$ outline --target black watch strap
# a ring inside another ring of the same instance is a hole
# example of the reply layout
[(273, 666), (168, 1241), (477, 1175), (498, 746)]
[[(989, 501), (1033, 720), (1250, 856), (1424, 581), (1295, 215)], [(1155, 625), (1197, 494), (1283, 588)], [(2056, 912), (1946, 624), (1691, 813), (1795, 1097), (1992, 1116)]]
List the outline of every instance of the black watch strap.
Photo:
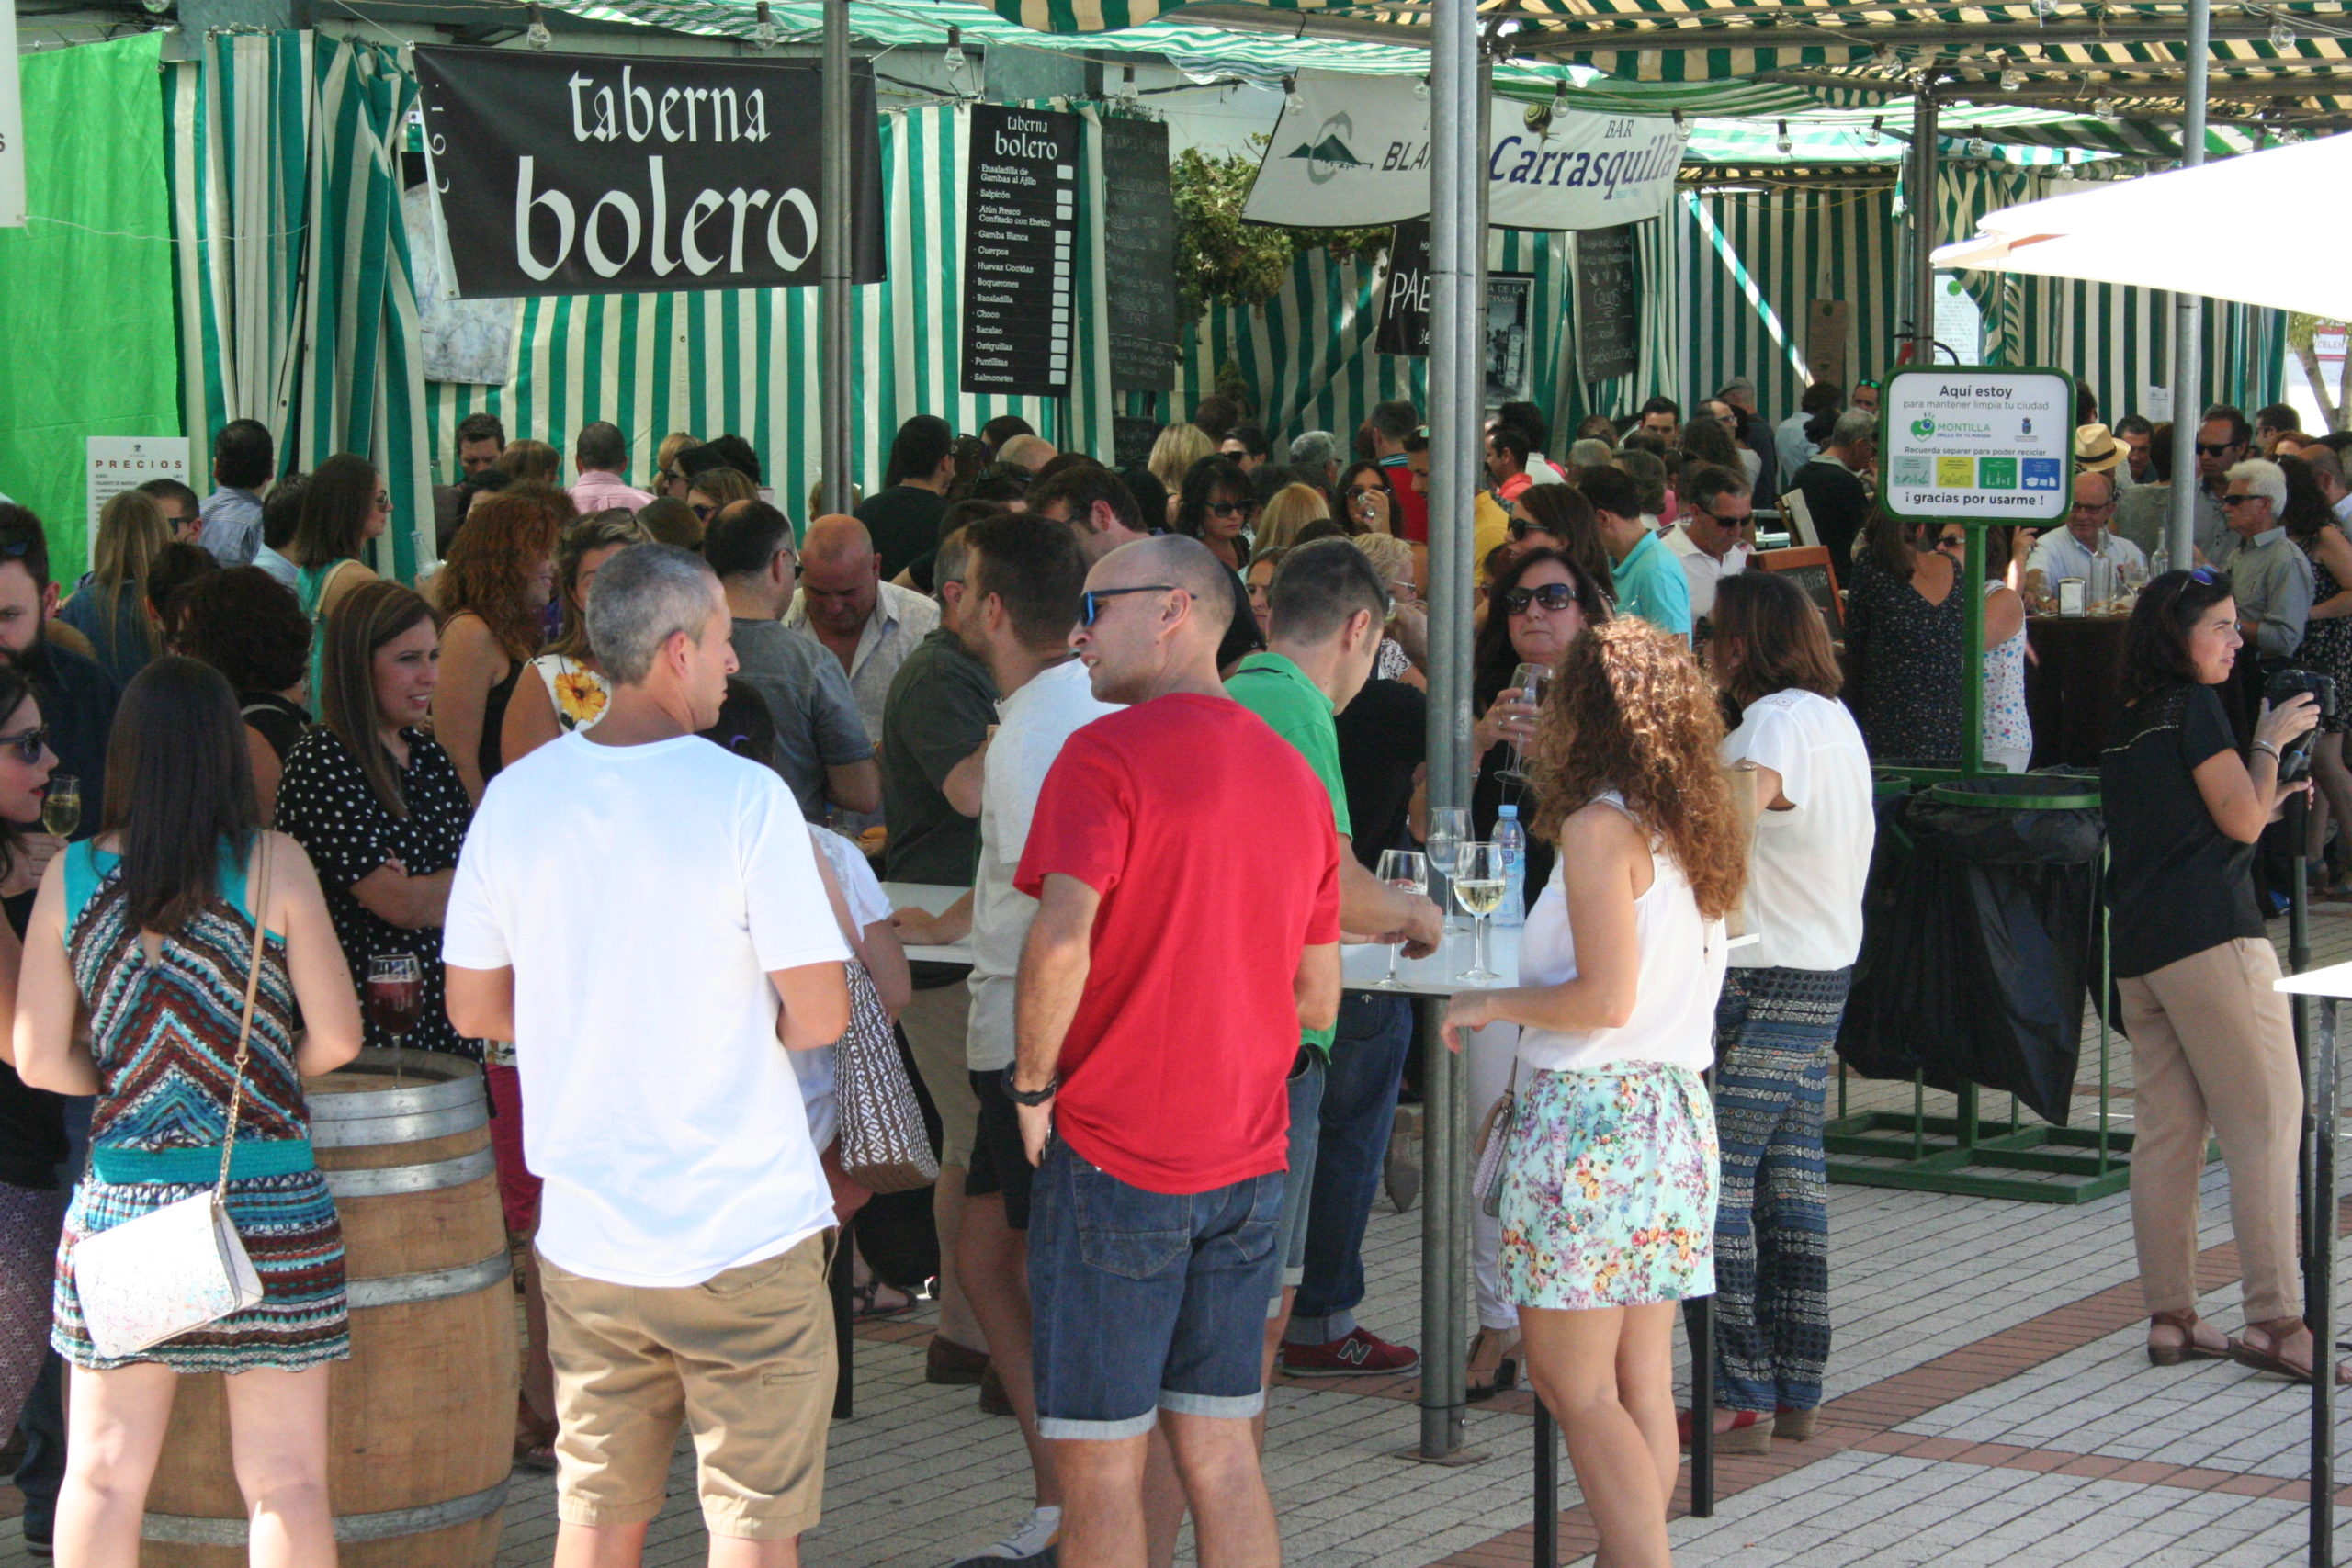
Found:
[(1015, 1087), (1012, 1069), (1007, 1069), (1002, 1081), (1006, 1097), (1018, 1105), (1031, 1107), (1042, 1106), (1054, 1098), (1059, 1087), (1058, 1074), (1052, 1077), (1043, 1089), (1033, 1091), (1025, 1091)]

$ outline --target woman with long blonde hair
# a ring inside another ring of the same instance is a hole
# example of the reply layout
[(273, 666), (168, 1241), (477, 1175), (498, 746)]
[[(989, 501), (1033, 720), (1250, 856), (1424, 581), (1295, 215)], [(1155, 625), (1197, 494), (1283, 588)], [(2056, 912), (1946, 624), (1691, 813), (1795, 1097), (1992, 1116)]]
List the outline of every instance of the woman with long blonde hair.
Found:
[(58, 618), (86, 635), (96, 658), (120, 689), (162, 649), (142, 592), (157, 558), (171, 540), (171, 532), (156, 497), (131, 488), (111, 496), (101, 508), (92, 570), (59, 612)]
[(1299, 543), (1299, 533), (1312, 521), (1331, 517), (1327, 497), (1317, 488), (1300, 482), (1283, 486), (1268, 501), (1259, 517), (1255, 541), (1256, 549), (1288, 548)]
[(1596, 1517), (1601, 1559), (1615, 1568), (1668, 1568), (1667, 1507), (1679, 1465), (1671, 1368), (1672, 1321), (1680, 1300), (1711, 1293), (1718, 1145), (1702, 1072), (1713, 1063), (1713, 1010), (1727, 963), (1724, 917), (1738, 900), (1747, 873), (1743, 830), (1716, 757), (1724, 731), (1713, 688), (1677, 639), (1633, 617), (1589, 626), (1563, 654), (1531, 743), (1532, 830), (1558, 848), (1551, 880), (1525, 919), (1518, 987), (1458, 994), (1448, 1007), (1442, 1033), (1458, 1049), (1461, 1032), (1500, 1021), (1521, 1026), (1500, 1194), (1501, 1276), (1518, 1313), (1532, 1381), (1563, 1428), (1579, 1485)]
[(1180, 494), (1186, 475), (1197, 460), (1214, 455), (1215, 447), (1207, 434), (1194, 424), (1181, 423), (1163, 427), (1156, 437), (1147, 461), (1147, 468), (1170, 496), (1168, 516), (1161, 520), (1172, 524), (1176, 496)]

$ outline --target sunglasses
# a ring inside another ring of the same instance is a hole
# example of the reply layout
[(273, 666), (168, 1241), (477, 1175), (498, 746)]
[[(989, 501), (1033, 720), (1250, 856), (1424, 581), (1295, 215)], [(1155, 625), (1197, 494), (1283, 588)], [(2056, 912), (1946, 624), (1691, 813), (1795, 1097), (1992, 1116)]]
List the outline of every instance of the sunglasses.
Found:
[(36, 728), (13, 735), (0, 736), (0, 750), (12, 751), (20, 761), (28, 766), (37, 764), (49, 746), (51, 735), (51, 727), (44, 725)]
[(1087, 591), (1082, 594), (1079, 624), (1081, 627), (1092, 627), (1098, 621), (1102, 607), (1101, 601), (1122, 595), (1148, 592), (1183, 592), (1188, 599), (1193, 597), (1189, 592), (1170, 584), (1156, 584)]
[(379, 491), (374, 498), (374, 507), (379, 511), (390, 511), (390, 502), (388, 492)]
[(690, 509), (698, 520), (707, 523), (719, 508), (714, 503), (690, 503)]
[(2207, 586), (2211, 586), (2222, 581), (2223, 573), (2218, 569), (2209, 566), (2200, 566), (2190, 570), (2188, 574), (2189, 580)]
[(2258, 500), (2267, 500), (2267, 497), (2256, 494), (2226, 494), (2220, 498), (2220, 504), (2225, 508), (2231, 507)]
[(1547, 583), (1535, 588), (1517, 588), (1495, 592), (1495, 602), (1500, 604), (1510, 615), (1524, 615), (1532, 604), (1548, 612), (1562, 612), (1577, 604), (1577, 590), (1566, 583)]
[(1252, 502), (1214, 502), (1207, 504), (1206, 512), (1220, 518), (1227, 518), (1237, 514), (1246, 517), (1255, 513), (1256, 505)]
[(20, 559), (27, 556), (39, 536), (36, 533), (27, 532), (11, 537), (0, 538), (0, 558)]
[(1939, 536), (1936, 542), (1936, 547), (1942, 549), (1965, 549), (1965, 537), (1964, 534)]
[(2195, 451), (2201, 456), (2219, 457), (2237, 448), (2240, 444), (2233, 442), (2211, 444), (2199, 442), (2195, 444)]
[(1553, 531), (1540, 525), (1514, 517), (1509, 520), (1507, 526), (1508, 537), (1514, 542), (1524, 541), (1530, 535), (1542, 535), (1547, 537), (1555, 537)]

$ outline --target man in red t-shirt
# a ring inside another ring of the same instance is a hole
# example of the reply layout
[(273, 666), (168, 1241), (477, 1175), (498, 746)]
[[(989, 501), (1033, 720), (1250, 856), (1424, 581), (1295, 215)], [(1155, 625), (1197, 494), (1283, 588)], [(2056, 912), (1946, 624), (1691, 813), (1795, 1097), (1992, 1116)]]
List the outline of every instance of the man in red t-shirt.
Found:
[(1074, 732), (1046, 778), (1014, 885), (1039, 901), (1017, 982), (1017, 1060), (1009, 1086), (1036, 1171), (1029, 1236), (1038, 1431), (1050, 1442), (1064, 1496), (1059, 1560), (1069, 1568), (1144, 1559), (1143, 1489), (1147, 1436), (1162, 1418), (1206, 1562), (1276, 1562), (1279, 1540), (1250, 1427), (1263, 1403), (1261, 1350), (1267, 1301), (1278, 1290), (1289, 1077), (1303, 1028), (1329, 1028), (1340, 1005), (1339, 848), (1329, 795), (1299, 751), (1223, 691), (1215, 657), (1233, 609), (1227, 573), (1196, 540), (1168, 536), (1122, 547), (1092, 566), (1074, 641), (1098, 699), (1131, 705)]
[(1428, 536), (1429, 501), (1425, 487), (1415, 482), (1408, 456), (1417, 444), (1425, 451), (1426, 438), (1419, 412), (1411, 401), (1400, 400), (1376, 404), (1367, 422), (1374, 458), (1387, 481), (1395, 500), (1399, 533), (1412, 542), (1426, 543)]

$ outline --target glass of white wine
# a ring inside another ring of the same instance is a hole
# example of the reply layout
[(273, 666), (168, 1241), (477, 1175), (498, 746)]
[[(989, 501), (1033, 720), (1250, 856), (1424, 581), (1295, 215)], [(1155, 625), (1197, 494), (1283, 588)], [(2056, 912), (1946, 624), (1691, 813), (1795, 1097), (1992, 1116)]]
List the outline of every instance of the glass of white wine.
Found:
[[(1424, 853), (1389, 849), (1382, 852), (1377, 872), (1378, 880), (1390, 887), (1425, 897), (1429, 891), (1429, 863)], [(1377, 984), (1380, 988), (1406, 989), (1396, 975), (1402, 943), (1391, 944), (1391, 959), (1385, 977)]]
[(44, 830), (61, 840), (69, 840), (81, 823), (82, 801), (79, 780), (72, 775), (57, 773), (51, 776), (44, 793), (41, 821)]
[[(1458, 849), (1470, 836), (1470, 817), (1467, 807), (1431, 808), (1429, 812), (1429, 830), (1426, 842), (1428, 868), (1449, 878), (1453, 874)], [(1458, 920), (1448, 919), (1446, 929), (1460, 930)]]
[(1499, 907), (1508, 882), (1500, 847), (1491, 842), (1464, 842), (1458, 847), (1453, 883), (1453, 895), (1464, 912), (1475, 918), (1471, 967), (1454, 976), (1458, 980), (1485, 986), (1502, 977), (1487, 964), (1487, 919)]
[[(1519, 664), (1514, 671), (1512, 686), (1530, 705), (1540, 708), (1553, 674), (1553, 668), (1548, 664), (1530, 661)], [(1514, 739), (1511, 742), (1511, 760), (1509, 766), (1499, 771), (1498, 777), (1510, 782), (1523, 784), (1526, 780), (1526, 743)]]

